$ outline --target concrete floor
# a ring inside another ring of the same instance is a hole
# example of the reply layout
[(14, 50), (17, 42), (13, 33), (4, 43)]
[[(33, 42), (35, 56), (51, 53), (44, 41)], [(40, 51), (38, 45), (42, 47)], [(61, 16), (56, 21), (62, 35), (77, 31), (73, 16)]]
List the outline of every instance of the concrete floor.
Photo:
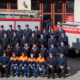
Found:
[[(68, 58), (68, 67), (72, 68), (69, 70), (67, 76), (66, 74), (67, 77), (65, 79), (61, 78), (57, 78), (57, 77), (53, 80), (76, 80), (80, 80), (80, 59), (79, 58), (75, 59), (77, 58)], [(49, 79), (46, 78), (48, 77), (43, 78), (39, 77), (35, 79), (36, 78), (30, 77), (32, 78), (23, 78), (25, 77), (21, 78), (22, 77), (17, 78), (13, 77), (15, 78), (12, 77), (8, 77), (10, 78), (0, 78), (0, 80), (27, 80), (25, 79), (32, 80), (49, 80)], [(54, 79), (50, 78), (50, 80), (52, 80)]]

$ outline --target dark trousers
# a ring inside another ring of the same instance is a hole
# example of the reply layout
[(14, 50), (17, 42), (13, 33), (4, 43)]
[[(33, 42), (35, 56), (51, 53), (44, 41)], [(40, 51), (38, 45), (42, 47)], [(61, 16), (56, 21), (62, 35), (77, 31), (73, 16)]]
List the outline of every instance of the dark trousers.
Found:
[(53, 65), (52, 70), (48, 65), (47, 68), (48, 77), (50, 77), (50, 74), (52, 74), (52, 78), (54, 78), (54, 67)]
[(6, 76), (9, 75), (10, 70), (10, 66), (8, 66), (5, 68), (1, 67), (1, 73), (2, 77), (5, 71)]
[(65, 66), (63, 69), (57, 68), (57, 72), (58, 76), (62, 76), (65, 77), (67, 69)]

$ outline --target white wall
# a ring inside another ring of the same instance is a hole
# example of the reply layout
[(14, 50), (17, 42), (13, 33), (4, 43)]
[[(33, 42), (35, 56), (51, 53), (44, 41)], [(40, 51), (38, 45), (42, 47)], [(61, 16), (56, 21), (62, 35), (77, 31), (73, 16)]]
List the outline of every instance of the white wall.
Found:
[(80, 22), (80, 0), (74, 0), (74, 21), (76, 21)]
[[(21, 0), (17, 0), (18, 5), (18, 9), (21, 10), (31, 10), (31, 0)], [(23, 5), (24, 1), (25, 1), (26, 7)]]

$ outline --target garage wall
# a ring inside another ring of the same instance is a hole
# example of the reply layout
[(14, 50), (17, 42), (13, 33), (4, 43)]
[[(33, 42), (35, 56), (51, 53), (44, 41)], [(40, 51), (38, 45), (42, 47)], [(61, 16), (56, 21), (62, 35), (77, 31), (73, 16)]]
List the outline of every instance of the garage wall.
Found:
[[(31, 10), (31, 0), (17, 0), (18, 5), (18, 9), (21, 10)], [(24, 3), (25, 1), (25, 6), (23, 5)]]
[(80, 22), (80, 0), (74, 0), (74, 21), (76, 21)]

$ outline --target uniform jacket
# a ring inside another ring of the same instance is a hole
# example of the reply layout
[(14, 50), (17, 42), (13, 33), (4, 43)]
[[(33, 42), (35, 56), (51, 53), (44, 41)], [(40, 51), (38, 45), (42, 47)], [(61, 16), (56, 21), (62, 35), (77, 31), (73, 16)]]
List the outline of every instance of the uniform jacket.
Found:
[(24, 56), (20, 56), (19, 61), (19, 66), (27, 66), (28, 64), (28, 57), (26, 56), (22, 57)]
[(61, 66), (67, 67), (67, 58), (65, 57), (58, 56), (57, 59), (57, 67), (59, 68)]
[(37, 61), (36, 58), (29, 58), (28, 61), (28, 65), (31, 66), (36, 66)]
[(11, 66), (14, 66), (12, 67), (17, 66), (18, 66), (19, 62), (19, 57), (10, 57)]
[(45, 61), (44, 57), (40, 58), (39, 56), (37, 59), (37, 67), (42, 67), (42, 69), (45, 65)]
[(11, 30), (9, 29), (8, 28), (7, 32), (9, 39), (13, 34), (14, 30), (12, 28)]

